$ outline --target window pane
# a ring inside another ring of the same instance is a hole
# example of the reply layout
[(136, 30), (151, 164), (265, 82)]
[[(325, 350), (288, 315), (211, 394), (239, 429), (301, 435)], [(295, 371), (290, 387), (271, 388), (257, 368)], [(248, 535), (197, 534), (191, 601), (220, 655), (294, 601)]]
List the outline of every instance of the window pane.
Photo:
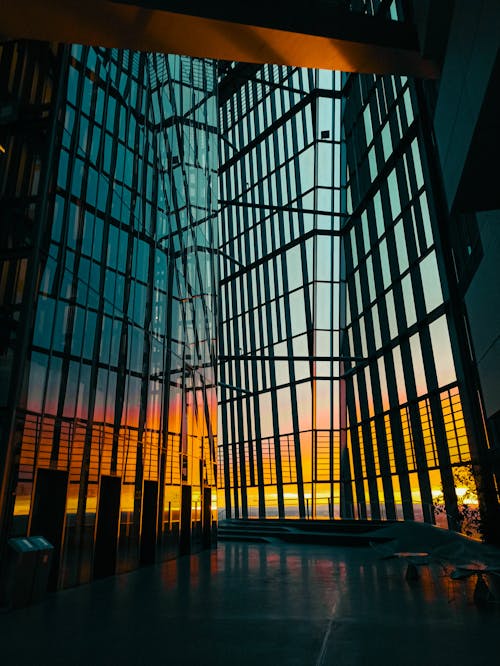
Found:
[(433, 351), (437, 377), (439, 386), (443, 386), (456, 380), (456, 376), (447, 323), (446, 316), (442, 316), (436, 321), (430, 324), (429, 329), (431, 337)]

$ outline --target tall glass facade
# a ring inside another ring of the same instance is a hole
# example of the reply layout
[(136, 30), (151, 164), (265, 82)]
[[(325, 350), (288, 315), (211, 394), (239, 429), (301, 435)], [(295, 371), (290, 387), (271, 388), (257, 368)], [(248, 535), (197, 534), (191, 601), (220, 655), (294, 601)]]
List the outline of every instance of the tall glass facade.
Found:
[[(470, 354), (463, 332), (463, 314), (453, 301), (452, 291), (456, 288), (456, 271), (449, 260), (446, 231), (448, 212), (442, 205), (441, 176), (436, 166), (438, 159), (429, 117), (436, 92), (430, 85), (426, 91), (422, 82), (399, 76), (346, 75), (343, 122), (346, 142), (348, 216), (343, 235), (346, 264), (346, 352), (362, 356), (363, 361), (347, 365), (346, 382), (354, 516), (363, 517), (414, 518), (477, 534), (477, 518), (469, 519), (480, 503), (486, 513), (488, 501), (477, 454), (485, 439), (484, 425), (477, 422), (478, 396), (472, 393), (464, 369), (464, 359)], [(399, 0), (386, 3), (372, 0), (362, 3), (365, 12), (401, 21), (411, 15), (409, 3)]]
[(222, 90), (231, 89), (233, 94), (221, 97), (220, 235), (222, 242), (220, 336), (220, 414), (221, 434), (219, 459), (225, 491), (219, 503), (224, 503), (227, 515), (271, 517), (339, 516), (340, 471), (346, 443), (345, 403), (340, 369), (344, 314), (344, 294), (341, 240), (345, 203), (341, 127), (342, 98), (340, 73), (269, 66), (258, 68), (239, 87), (230, 82), (241, 81), (241, 66), (236, 65), (221, 76)]
[(415, 83), (402, 76), (353, 75), (267, 66), (250, 71), (237, 65), (223, 71), (221, 104), (220, 235), (222, 240), (220, 345), (221, 365), (219, 464), (223, 472), (220, 477), (220, 503), (231, 517), (295, 517), (412, 518), (460, 528), (463, 501), (478, 507), (463, 403), (466, 398), (440, 240), (434, 189), (427, 162), (437, 157), (428, 154)]
[[(5, 476), (10, 476), (14, 503), (5, 513), (8, 535), (43, 533), (56, 547), (53, 585), (67, 586), (183, 552), (209, 542), (215, 507), (217, 412), (216, 384), (217, 200), (217, 110), (214, 62), (188, 58), (75, 46), (60, 48), (58, 71), (51, 83), (58, 97), (50, 113), (53, 128), (46, 138), (46, 179), (36, 171), (46, 190), (30, 192), (33, 209), (32, 224), (44, 226), (27, 259), (10, 257), (2, 266), (3, 308), (12, 308), (25, 271), (36, 261), (37, 278), (19, 299), (32, 302), (32, 323), (24, 350), (26, 362), (21, 375), (11, 374), (11, 383), (19, 382), (14, 424), (1, 434), (17, 446), (15, 459), (6, 462)], [(1, 49), (2, 76), (9, 78), (11, 96), (37, 86), (36, 74), (19, 66), (23, 45), (7, 44)], [(16, 196), (12, 162), (3, 168), (3, 197)], [(25, 111), (26, 100), (18, 99), (19, 114)], [(5, 354), (18, 352), (11, 340)], [(7, 156), (13, 146), (6, 141)]]
[(462, 399), (450, 337), (453, 328), (446, 277), (440, 250), (437, 219), (417, 103), (415, 84), (402, 77), (380, 77), (364, 75), (346, 78), (344, 120), (348, 174), (347, 180), (349, 216), (343, 230), (347, 284), (346, 351), (361, 358), (359, 362), (347, 365), (346, 392), (348, 411), (352, 477), (354, 481), (354, 513), (358, 516), (419, 518), (434, 522), (436, 511), (441, 521), (447, 512), (453, 527), (458, 519), (455, 486), (462, 466), (469, 464), (471, 459), (462, 407)]
[[(0, 80), (5, 91), (0, 100), (0, 561), (9, 537), (43, 533), (55, 546), (50, 586), (65, 587), (210, 545), (218, 505), (228, 518), (413, 518), (460, 530), (466, 509), (496, 504), (495, 487), (480, 471), (488, 453), (476, 383), (470, 380), (471, 359), (454, 276), (435, 148), (428, 128), (433, 86), (399, 76), (356, 75), (269, 65), (250, 65), (90, 47), (7, 41), (0, 45)], [(349, 3), (352, 10), (401, 19), (403, 1), (363, 0)]]

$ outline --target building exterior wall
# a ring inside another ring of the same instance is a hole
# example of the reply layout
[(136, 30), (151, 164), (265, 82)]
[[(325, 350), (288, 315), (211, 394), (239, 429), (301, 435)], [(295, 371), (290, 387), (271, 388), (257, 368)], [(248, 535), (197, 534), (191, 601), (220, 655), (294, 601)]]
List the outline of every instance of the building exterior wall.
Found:
[(499, 99), (498, 91), (499, 75), (498, 53), (500, 46), (500, 7), (496, 0), (485, 0), (473, 3), (462, 0), (455, 0), (451, 23), (447, 37), (445, 54), (434, 116), (434, 130), (442, 167), (443, 181), (449, 209), (470, 212), (498, 207), (496, 180), (489, 165), (496, 160), (496, 148), (500, 139), (497, 120)]
[(481, 380), (485, 411), (485, 416), (488, 418), (500, 412), (500, 396), (498, 390), (498, 378), (500, 367), (500, 348), (498, 332), (500, 328), (500, 311), (498, 307), (500, 300), (500, 285), (498, 279), (498, 268), (500, 244), (500, 210), (477, 213), (476, 218), (483, 256), (469, 285), (465, 297), (472, 338), (474, 344), (478, 369)]
[[(180, 548), (196, 548), (207, 542), (212, 526), (211, 488), (215, 486), (216, 396), (216, 348), (217, 230), (215, 225), (217, 152), (214, 62), (187, 58), (75, 46), (62, 48), (59, 71), (53, 82), (59, 93), (47, 146), (52, 158), (44, 166), (52, 174), (40, 196), (35, 197), (33, 223), (45, 225), (29, 262), (38, 259), (37, 275), (30, 293), (32, 316), (19, 322), (29, 330), (24, 351), (26, 361), (21, 375), (11, 374), (11, 382), (19, 381), (13, 425), (2, 433), (17, 457), (4, 469), (5, 482), (13, 487), (14, 505), (6, 510), (6, 535), (13, 536), (50, 529), (42, 515), (53, 502), (54, 516), (60, 511), (59, 528), (52, 533), (58, 568), (53, 584), (67, 587), (110, 572), (128, 570), (147, 560), (175, 556)], [(13, 76), (18, 47), (7, 45), (2, 49), (3, 76)], [(3, 276), (12, 269), (9, 248), (4, 248)], [(58, 500), (46, 489), (51, 484), (63, 487)], [(105, 518), (114, 537), (102, 536)], [(7, 354), (16, 352), (15, 344), (7, 343)], [(4, 307), (9, 308), (9, 292), (4, 292)]]
[(500, 5), (493, 0), (471, 3), (458, 0), (453, 3), (449, 30), (443, 30), (444, 57), (441, 77), (434, 96), (435, 102), (430, 104), (433, 140), (438, 148), (444, 195), (444, 207), (449, 214), (443, 229), (449, 241), (444, 247), (456, 282), (455, 307), (462, 321), (462, 356), (466, 370), (464, 377), (469, 386), (472, 420), (475, 424), (475, 436), (471, 438), (474, 465), (482, 507), (482, 528), (489, 539), (498, 543), (500, 539), (500, 521), (498, 495), (500, 472), (500, 425), (497, 382), (498, 294), (496, 272), (498, 261), (498, 234), (495, 228), (500, 202), (496, 164), (500, 141), (500, 127), (498, 121), (500, 69)]

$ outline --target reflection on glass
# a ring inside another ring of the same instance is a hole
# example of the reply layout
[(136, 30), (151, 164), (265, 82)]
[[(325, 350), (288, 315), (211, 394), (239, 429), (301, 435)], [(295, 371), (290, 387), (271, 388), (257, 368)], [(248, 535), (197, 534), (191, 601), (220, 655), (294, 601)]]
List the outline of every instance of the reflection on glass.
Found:
[(58, 190), (47, 197), (55, 199), (51, 232), (42, 256), (26, 394), (17, 411), (21, 449), (12, 534), (23, 533), (34, 500), (33, 485), (38, 469), (68, 473), (60, 577), (64, 587), (92, 578), (92, 554), (103, 477), (112, 476), (120, 483), (117, 571), (137, 567), (146, 507), (145, 483), (152, 483), (155, 490), (154, 512), (164, 516), (154, 536), (161, 559), (177, 550), (183, 484), (193, 486), (192, 520), (200, 518), (204, 489), (215, 487), (217, 433), (215, 367), (217, 269), (214, 251), (218, 244), (215, 222), (216, 128), (215, 63), (179, 57), (75, 46), (71, 47), (68, 84), (62, 102), (62, 145), (52, 146), (58, 158)]

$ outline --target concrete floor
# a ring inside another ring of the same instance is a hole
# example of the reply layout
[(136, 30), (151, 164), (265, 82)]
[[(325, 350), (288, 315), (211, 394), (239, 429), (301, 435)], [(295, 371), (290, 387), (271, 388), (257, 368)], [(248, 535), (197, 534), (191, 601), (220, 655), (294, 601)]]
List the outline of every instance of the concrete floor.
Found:
[(420, 568), (421, 579), (411, 584), (404, 579), (405, 563), (398, 560), (382, 560), (369, 548), (253, 544), (225, 542), (218, 549), (54, 594), (38, 605), (0, 615), (0, 663), (44, 666), (56, 664), (108, 665), (151, 664), (214, 666), (274, 665), (321, 666), (329, 664), (337, 666), (431, 666), (500, 664), (500, 613), (495, 606), (481, 610), (472, 603), (474, 581), (451, 581), (437, 565)]

